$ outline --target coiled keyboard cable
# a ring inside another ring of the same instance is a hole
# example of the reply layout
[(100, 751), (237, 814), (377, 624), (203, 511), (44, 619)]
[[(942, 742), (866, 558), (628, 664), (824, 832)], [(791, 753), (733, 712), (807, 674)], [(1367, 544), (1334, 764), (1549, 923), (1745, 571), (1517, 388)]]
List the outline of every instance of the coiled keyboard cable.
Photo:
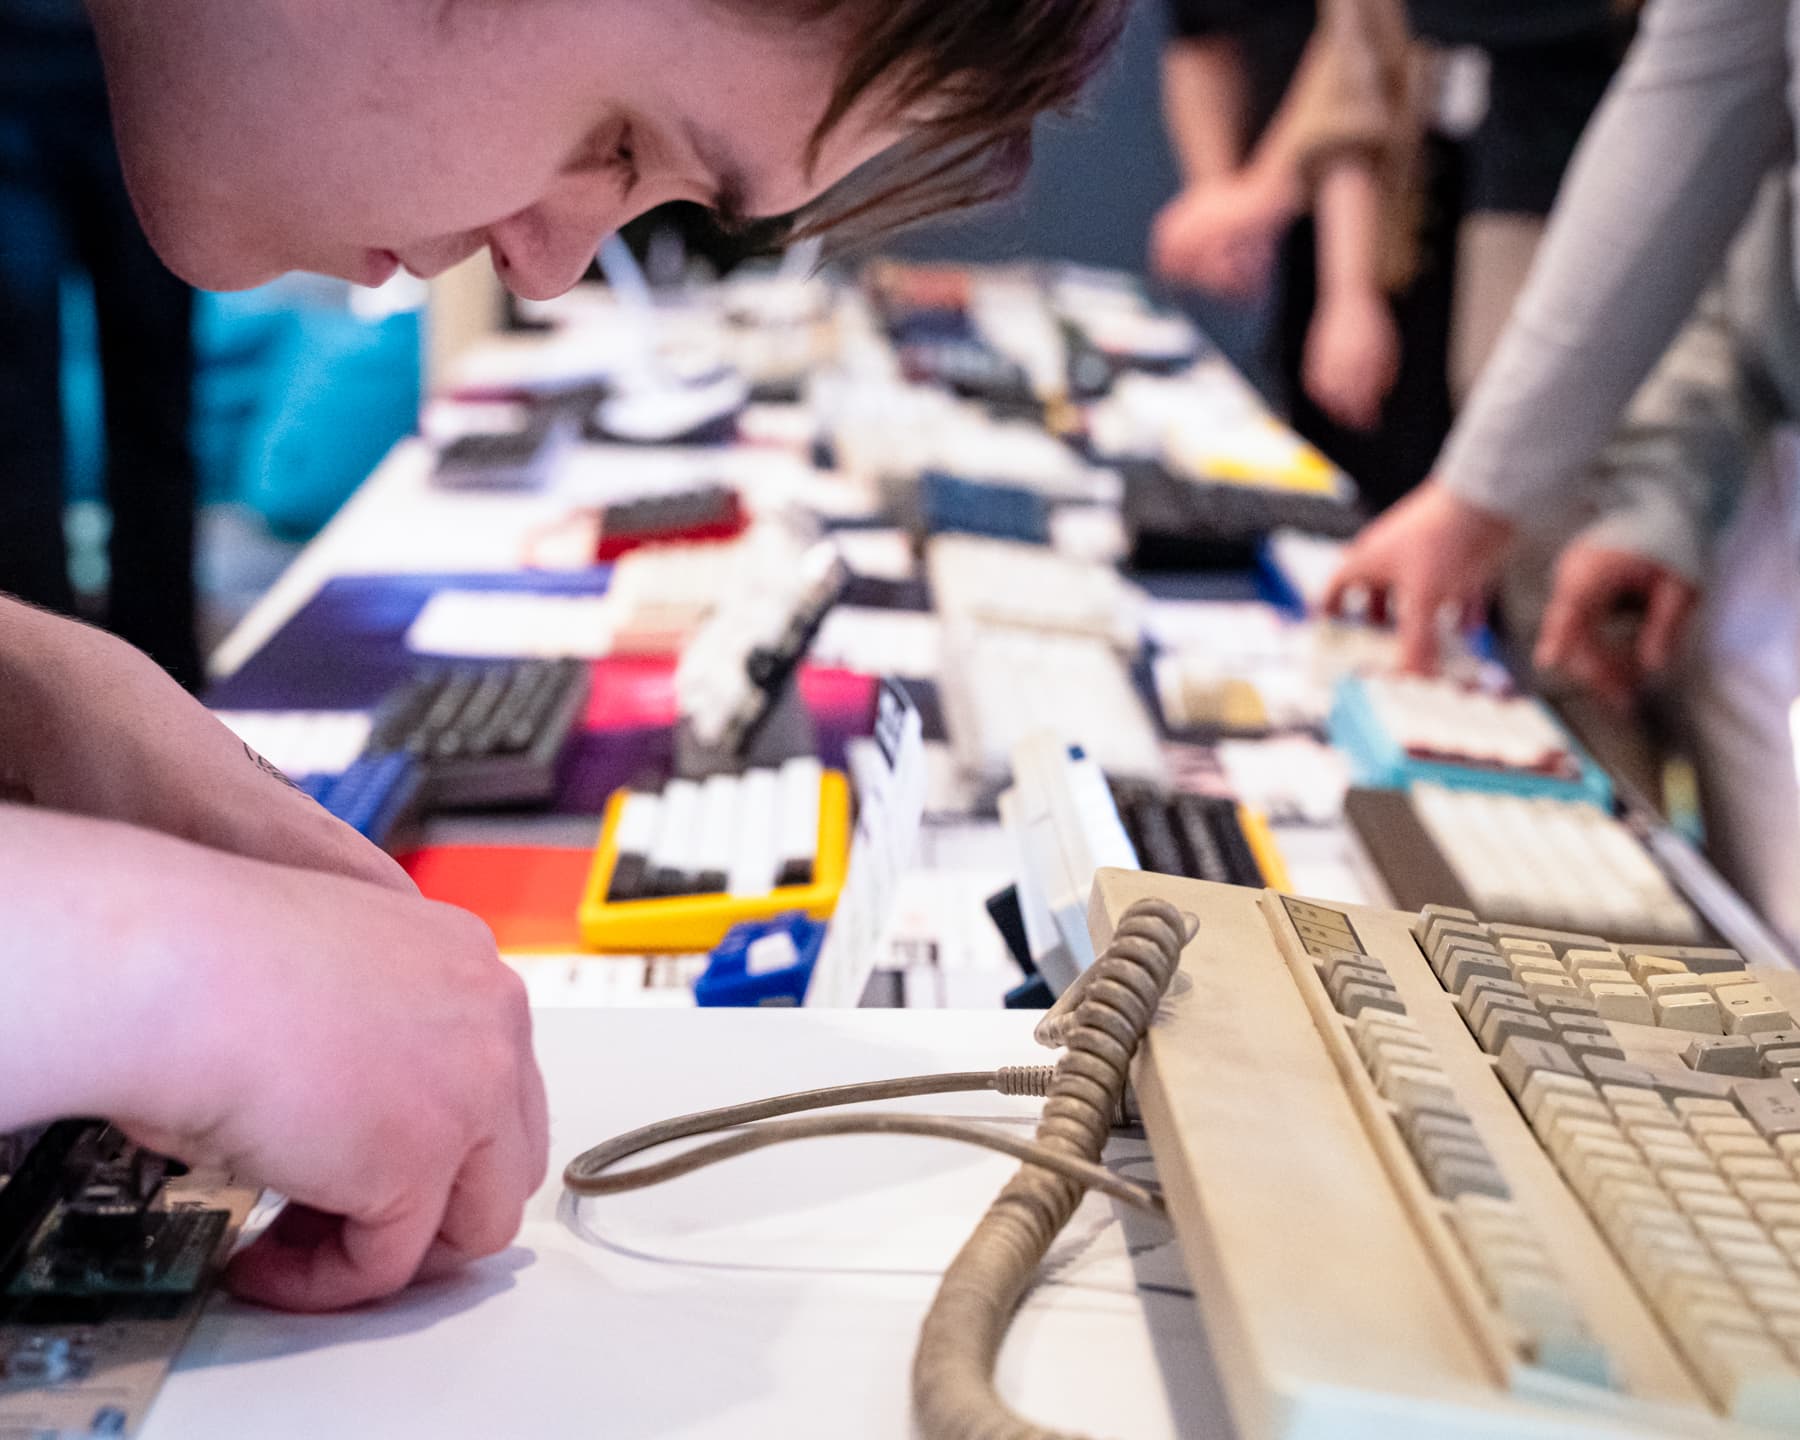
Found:
[[(578, 1155), (564, 1170), (564, 1186), (576, 1196), (601, 1196), (652, 1186), (734, 1156), (790, 1140), (849, 1134), (913, 1135), (956, 1140), (1000, 1151), (1024, 1162), (949, 1265), (924, 1322), (913, 1368), (913, 1404), (918, 1427), (925, 1440), (1067, 1440), (1013, 1413), (993, 1389), (993, 1370), (1006, 1330), (1043, 1257), (1089, 1188), (1161, 1215), (1161, 1194), (1115, 1175), (1100, 1162), (1108, 1131), (1122, 1113), (1130, 1065), (1196, 923), (1166, 902), (1150, 898), (1128, 908), (1106, 950), (1047, 1014), (1034, 1033), (1041, 1042), (1065, 1047), (1058, 1065), (942, 1074), (830, 1087), (676, 1117), (622, 1135)], [(877, 1112), (784, 1119), (796, 1112), (911, 1096), (981, 1090), (1046, 1098), (1036, 1135), (1030, 1142), (980, 1122), (930, 1115)], [(619, 1171), (612, 1167), (640, 1152), (678, 1140), (734, 1127), (746, 1127), (669, 1159)]]

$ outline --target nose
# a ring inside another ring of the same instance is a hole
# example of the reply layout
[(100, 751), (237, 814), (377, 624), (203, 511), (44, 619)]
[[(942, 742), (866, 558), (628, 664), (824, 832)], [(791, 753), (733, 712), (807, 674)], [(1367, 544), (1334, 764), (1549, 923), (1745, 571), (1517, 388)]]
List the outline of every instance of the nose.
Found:
[(509, 290), (523, 300), (547, 300), (565, 293), (582, 278), (602, 238), (628, 217), (611, 212), (617, 207), (593, 202), (580, 194), (563, 189), (487, 228), (487, 239), (496, 273)]

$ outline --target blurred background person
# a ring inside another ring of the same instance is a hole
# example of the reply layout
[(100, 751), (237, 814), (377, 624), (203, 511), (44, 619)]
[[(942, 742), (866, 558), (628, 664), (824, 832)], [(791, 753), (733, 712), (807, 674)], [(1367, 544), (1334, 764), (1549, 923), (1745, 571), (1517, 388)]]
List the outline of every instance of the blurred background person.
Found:
[(80, 0), (0, 0), (0, 589), (60, 613), (76, 612), (64, 533), (66, 450), (62, 401), (62, 292), (67, 275), (80, 271), (92, 284), (104, 389), (106, 494), (111, 507), (110, 582), (101, 621), (153, 657), (190, 691), (202, 683), (194, 583), (196, 471), (190, 436), (194, 359), (191, 291), (167, 271), (148, 246), (131, 209), (113, 140), (100, 61)]
[(1165, 279), (1240, 300), (1272, 286), (1271, 359), (1293, 424), (1356, 478), (1371, 506), (1382, 509), (1425, 478), (1447, 431), (1454, 401), (1484, 360), (1518, 290), (1573, 147), (1614, 69), (1630, 29), (1625, 7), (1608, 0), (1515, 0), (1480, 5), (1440, 0), (1331, 0), (1252, 6), (1240, 0), (1173, 0), (1175, 37), (1165, 67), (1166, 111), (1185, 186), (1157, 219), (1152, 262)]

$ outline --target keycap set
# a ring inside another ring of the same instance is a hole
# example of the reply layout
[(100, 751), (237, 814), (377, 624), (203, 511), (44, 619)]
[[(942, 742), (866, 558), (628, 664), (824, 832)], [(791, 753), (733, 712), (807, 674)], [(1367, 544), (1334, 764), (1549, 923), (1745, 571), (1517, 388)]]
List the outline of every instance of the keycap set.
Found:
[(1573, 771), (1577, 764), (1563, 730), (1535, 697), (1498, 695), (1440, 679), (1402, 675), (1364, 676), (1361, 682), (1375, 717), (1391, 739), (1412, 757), (1562, 775)]
[(1509, 1325), (1520, 1357), (1544, 1369), (1592, 1384), (1609, 1384), (1610, 1372), (1604, 1348), (1590, 1335), (1579, 1306), (1463, 1106), (1434, 1045), (1408, 1013), (1382, 960), (1365, 953), (1346, 919), (1336, 910), (1289, 899), (1283, 901), (1337, 1013), (1348, 1022), (1354, 1049), (1428, 1189), (1446, 1207), (1444, 1215), (1490, 1303)]
[(429, 803), (434, 806), (531, 803), (548, 799), (554, 790), (556, 761), (578, 720), (589, 689), (589, 667), (580, 660), (529, 660), (430, 666), (386, 699), (378, 712), (365, 754), (373, 756), (402, 752), (426, 766)]
[(626, 552), (613, 565), (606, 596), (615, 653), (679, 653), (702, 624), (721, 606), (787, 586), (800, 563), (808, 542), (781, 523), (757, 521), (737, 539), (643, 546)]
[(1241, 826), (1237, 802), (1228, 799), (1191, 794), (1169, 794), (1150, 786), (1119, 782), (1111, 787), (1116, 807), (1142, 867), (1155, 873), (1258, 887), (1268, 883)]
[[(1428, 906), (1418, 928), (1419, 945), (1543, 1147), (1715, 1400), (1735, 1418), (1800, 1428), (1800, 1089), (1781, 1072), (1794, 1069), (1800, 1025), (1732, 951), (1686, 947), (1613, 947), (1593, 936), (1479, 923), (1470, 911)], [(1629, 1061), (1612, 1025), (1652, 1025), (1696, 1033), (1677, 1064)], [(1341, 982), (1370, 1028), (1404, 1026), (1380, 1013), (1405, 1009), (1374, 977)]]
[(735, 896), (761, 896), (777, 888), (811, 884), (814, 877), (820, 834), (822, 767), (815, 757), (799, 757), (776, 768), (754, 768), (740, 775), (716, 775), (703, 781), (673, 780), (658, 794), (630, 791), (616, 829), (617, 854), (606, 893), (607, 904), (675, 896), (728, 893)]
[(1413, 787), (1410, 799), (1420, 823), (1454, 874), (1474, 910), (1559, 929), (1589, 929), (1672, 943), (1692, 943), (1704, 937), (1700, 920), (1626, 826), (1600, 808), (1583, 802), (1464, 791), (1421, 782)]

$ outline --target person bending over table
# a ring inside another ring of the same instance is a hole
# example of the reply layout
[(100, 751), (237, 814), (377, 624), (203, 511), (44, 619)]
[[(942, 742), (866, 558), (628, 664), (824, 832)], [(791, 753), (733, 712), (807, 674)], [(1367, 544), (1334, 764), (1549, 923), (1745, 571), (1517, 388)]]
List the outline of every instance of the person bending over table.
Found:
[[(294, 1309), (350, 1306), (509, 1243), (547, 1166), (546, 1112), (523, 991), (477, 919), (421, 898), (396, 864), (294, 790), (136, 651), (94, 630), (0, 599), (0, 958), (10, 982), (0, 1017), (0, 1130), (74, 1114), (108, 1115), (137, 1141), (190, 1162), (218, 1163), (293, 1197), (277, 1223), (234, 1260), (228, 1279), (239, 1294)], [(412, 0), (91, 0), (126, 177), (148, 237), (174, 272), (203, 288), (248, 288), (298, 268), (377, 285), (401, 268), (428, 277), (483, 249), (519, 297), (552, 297), (577, 282), (601, 238), (641, 211), (673, 199), (701, 200), (729, 221), (797, 213), (796, 230), (865, 229), (1004, 192), (1024, 171), (1035, 114), (1070, 103), (1119, 32), (1124, 0)]]

